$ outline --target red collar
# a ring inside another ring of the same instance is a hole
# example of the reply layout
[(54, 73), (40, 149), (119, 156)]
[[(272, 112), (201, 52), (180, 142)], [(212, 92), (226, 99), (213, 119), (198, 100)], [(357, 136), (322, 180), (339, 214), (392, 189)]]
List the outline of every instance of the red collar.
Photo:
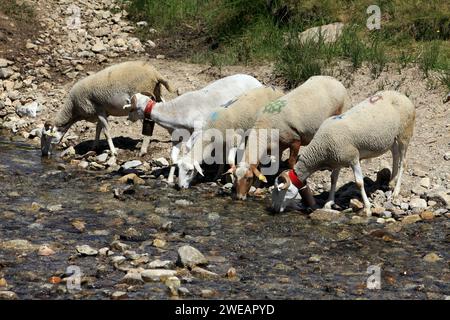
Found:
[(151, 113), (153, 108), (156, 104), (157, 103), (153, 100), (151, 98), (148, 102), (144, 111), (144, 118), (150, 119), (151, 117)]
[(289, 171), (289, 177), (291, 181), (294, 185), (296, 187), (299, 189), (300, 189), (305, 186), (304, 185), (300, 180), (294, 170), (293, 169)]

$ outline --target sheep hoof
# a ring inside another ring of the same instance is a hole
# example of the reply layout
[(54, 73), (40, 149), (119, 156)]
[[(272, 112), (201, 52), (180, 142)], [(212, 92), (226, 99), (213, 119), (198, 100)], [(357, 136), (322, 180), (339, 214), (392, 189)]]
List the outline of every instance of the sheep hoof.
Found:
[(370, 208), (366, 208), (364, 209), (364, 213), (365, 213), (367, 217), (371, 217), (372, 215), (372, 213)]

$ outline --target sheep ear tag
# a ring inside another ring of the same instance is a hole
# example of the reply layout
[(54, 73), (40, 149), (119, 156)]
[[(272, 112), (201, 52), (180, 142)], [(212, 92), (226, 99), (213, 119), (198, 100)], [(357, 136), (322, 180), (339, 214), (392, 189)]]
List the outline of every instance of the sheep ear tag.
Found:
[(265, 183), (267, 183), (268, 182), (266, 177), (262, 174), (261, 173), (258, 177), (259, 180)]
[(151, 119), (151, 112), (156, 102), (152, 100), (150, 100), (147, 104), (144, 113), (144, 118), (143, 123), (142, 134), (145, 136), (152, 136), (153, 134), (155, 123), (156, 122)]

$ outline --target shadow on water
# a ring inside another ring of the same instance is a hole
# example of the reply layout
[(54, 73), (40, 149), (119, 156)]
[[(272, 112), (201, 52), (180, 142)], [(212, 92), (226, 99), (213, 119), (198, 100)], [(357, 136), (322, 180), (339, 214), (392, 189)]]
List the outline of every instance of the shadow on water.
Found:
[[(295, 211), (274, 215), (267, 211), (269, 199), (250, 199), (246, 201), (232, 201), (229, 195), (208, 184), (199, 184), (188, 190), (178, 191), (157, 179), (148, 179), (140, 186), (118, 184), (116, 175), (103, 172), (80, 171), (69, 166), (62, 170), (54, 159), (41, 159), (39, 150), (20, 141), (10, 141), (0, 137), (0, 278), (5, 278), (11, 289), (21, 298), (48, 299), (76, 298), (83, 299), (109, 299), (113, 291), (128, 291), (129, 298), (144, 299), (168, 299), (170, 293), (160, 281), (133, 285), (120, 283), (125, 273), (114, 266), (109, 256), (82, 257), (76, 254), (76, 245), (88, 245), (96, 249), (110, 246), (117, 238), (138, 254), (147, 254), (150, 261), (158, 259), (176, 261), (178, 248), (187, 243), (197, 248), (209, 258), (207, 269), (220, 276), (206, 279), (183, 270), (182, 283), (191, 293), (186, 298), (201, 298), (201, 289), (216, 290), (216, 298), (255, 298), (292, 299), (315, 298), (321, 299), (344, 298), (432, 298), (441, 299), (449, 294), (448, 241), (448, 222), (446, 217), (435, 218), (432, 222), (421, 222), (410, 225), (379, 225), (373, 219), (357, 224), (351, 219), (352, 214), (343, 216), (342, 220), (332, 222), (311, 220), (306, 213)], [(64, 284), (53, 284), (48, 280), (54, 276), (64, 277), (66, 268), (71, 265), (78, 266), (83, 273), (81, 291), (69, 292)], [(381, 266), (381, 290), (367, 289), (368, 266)], [(45, 243), (55, 251), (55, 255), (39, 256), (36, 249)], [(13, 248), (7, 246), (9, 240), (27, 240), (29, 247)], [(126, 188), (134, 191), (115, 199), (113, 189)], [(427, 262), (422, 257), (434, 251), (441, 259), (435, 262)], [(230, 279), (224, 276), (231, 266), (237, 270), (237, 279)], [(166, 246), (156, 248), (153, 244), (154, 239), (165, 240)], [(133, 267), (146, 267), (129, 258), (125, 263)], [(116, 255), (128, 255), (114, 250)]]

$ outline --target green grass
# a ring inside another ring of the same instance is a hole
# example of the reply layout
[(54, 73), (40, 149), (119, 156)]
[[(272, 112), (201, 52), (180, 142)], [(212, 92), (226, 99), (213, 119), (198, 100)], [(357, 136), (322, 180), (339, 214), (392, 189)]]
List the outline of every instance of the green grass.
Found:
[[(360, 68), (363, 64), (367, 64), (373, 77), (377, 78), (389, 62), (399, 63), (399, 70), (412, 63), (418, 63), (425, 76), (429, 76), (430, 71), (438, 71), (448, 76), (450, 62), (450, 2), (417, 0), (283, 0), (149, 0), (132, 0), (124, 2), (132, 18), (137, 21), (144, 20), (149, 21), (149, 26), (160, 30), (160, 36), (170, 39), (189, 30), (195, 39), (203, 39), (204, 45), (199, 47), (197, 42), (192, 50), (186, 53), (186, 59), (200, 63), (209, 63), (216, 66), (235, 64), (257, 64), (267, 62), (275, 62), (277, 72), (288, 80), (289, 85), (299, 83), (311, 75), (324, 72), (331, 62), (344, 59), (350, 61), (354, 69)], [(318, 43), (300, 43), (297, 39), (297, 34), (308, 28), (338, 21), (344, 22), (346, 27), (341, 38), (333, 45)], [(369, 31), (366, 27), (366, 21), (369, 16), (366, 12), (367, 6), (374, 4), (380, 5), (382, 15), (381, 30)], [(142, 30), (141, 35), (149, 34), (146, 30)]]

